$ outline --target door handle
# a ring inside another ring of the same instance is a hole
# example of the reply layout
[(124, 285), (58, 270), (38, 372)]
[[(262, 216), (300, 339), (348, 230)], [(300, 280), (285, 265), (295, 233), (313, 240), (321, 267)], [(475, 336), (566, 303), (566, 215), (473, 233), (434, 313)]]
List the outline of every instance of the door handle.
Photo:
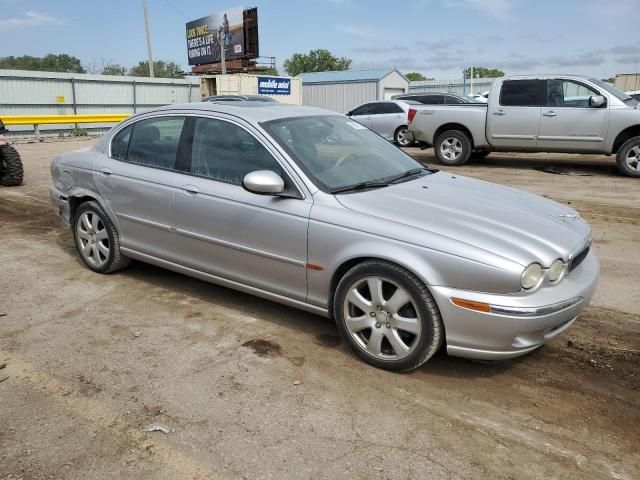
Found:
[(113, 173), (111, 169), (107, 168), (102, 168), (100, 171), (103, 176), (109, 176)]
[(549, 112), (545, 112), (541, 115), (548, 117), (554, 117), (558, 115), (553, 111), (547, 111)]
[(503, 110), (500, 110), (493, 112), (493, 115), (501, 116), (506, 115), (506, 111), (505, 113)]
[(186, 195), (191, 196), (195, 196), (199, 193), (199, 189), (196, 186), (192, 185), (184, 185), (180, 187), (184, 192)]

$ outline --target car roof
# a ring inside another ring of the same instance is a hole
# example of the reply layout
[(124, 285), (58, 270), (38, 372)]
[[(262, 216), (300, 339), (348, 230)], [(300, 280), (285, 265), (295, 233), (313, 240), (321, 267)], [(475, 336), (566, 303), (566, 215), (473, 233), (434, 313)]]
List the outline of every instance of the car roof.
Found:
[(273, 102), (253, 101), (249, 100), (240, 102), (236, 101), (199, 102), (167, 105), (143, 112), (134, 117), (159, 113), (163, 114), (168, 112), (185, 113), (221, 113), (236, 116), (252, 123), (257, 123), (272, 120), (293, 117), (328, 115), (338, 116), (338, 113), (320, 108), (297, 105), (293, 105)]

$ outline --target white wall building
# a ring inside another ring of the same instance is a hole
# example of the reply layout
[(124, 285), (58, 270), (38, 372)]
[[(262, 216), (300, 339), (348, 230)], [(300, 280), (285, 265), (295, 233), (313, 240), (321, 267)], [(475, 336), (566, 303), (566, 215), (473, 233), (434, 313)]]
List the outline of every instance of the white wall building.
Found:
[(394, 95), (406, 93), (409, 87), (409, 81), (397, 70), (392, 68), (382, 69), (352, 70), (305, 73), (300, 75), (302, 82), (302, 100), (304, 105), (320, 107), (342, 113), (346, 113), (362, 103), (379, 100), (389, 99)]

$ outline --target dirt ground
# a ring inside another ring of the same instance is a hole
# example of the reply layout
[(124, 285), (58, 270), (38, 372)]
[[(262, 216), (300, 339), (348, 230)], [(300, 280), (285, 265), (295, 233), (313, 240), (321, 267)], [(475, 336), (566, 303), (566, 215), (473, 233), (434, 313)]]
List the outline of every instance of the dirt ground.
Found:
[[(394, 374), (368, 367), (348, 351), (329, 320), (139, 263), (116, 275), (96, 275), (83, 266), (75, 252), (70, 231), (57, 223), (48, 201), (49, 161), (58, 153), (90, 145), (93, 139), (17, 145), (26, 166), (25, 186), (0, 191), (0, 479), (208, 478), (285, 479), (323, 478), (384, 479), (549, 479), (640, 479), (640, 279), (640, 181), (617, 176), (612, 158), (533, 154), (497, 154), (451, 171), (532, 191), (574, 206), (591, 224), (602, 268), (601, 282), (592, 303), (571, 329), (538, 351), (517, 360), (488, 364), (453, 358), (441, 352), (421, 369), (409, 374)], [(422, 162), (433, 163), (432, 150), (409, 149)], [(154, 422), (167, 426), (170, 433), (142, 431)]]

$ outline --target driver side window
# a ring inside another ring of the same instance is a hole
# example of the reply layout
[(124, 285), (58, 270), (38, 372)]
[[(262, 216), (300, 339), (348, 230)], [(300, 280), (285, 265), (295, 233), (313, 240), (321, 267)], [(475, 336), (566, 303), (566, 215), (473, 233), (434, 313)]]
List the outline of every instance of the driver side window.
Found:
[(585, 108), (589, 108), (589, 97), (599, 94), (595, 91), (581, 84), (568, 80), (563, 80), (555, 79), (547, 81), (547, 106), (554, 107), (564, 107)]
[(243, 128), (227, 121), (209, 118), (196, 118), (194, 128), (191, 164), (191, 173), (216, 180), (241, 186), (245, 175), (251, 172), (259, 170), (270, 170), (282, 176), (282, 170), (278, 162), (256, 138)]

